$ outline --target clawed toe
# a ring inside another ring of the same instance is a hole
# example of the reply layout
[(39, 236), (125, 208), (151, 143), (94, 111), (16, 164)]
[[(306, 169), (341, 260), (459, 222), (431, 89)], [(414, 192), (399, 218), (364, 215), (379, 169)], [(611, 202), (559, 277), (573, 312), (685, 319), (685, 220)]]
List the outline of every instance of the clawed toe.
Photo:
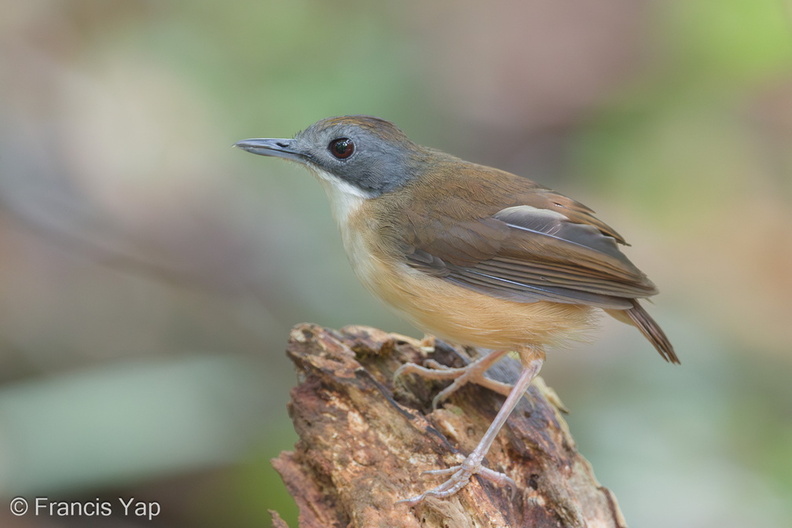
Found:
[(463, 375), (467, 369), (466, 367), (460, 368), (453, 368), (442, 365), (433, 360), (427, 360), (425, 364), (429, 366), (423, 366), (413, 363), (406, 363), (400, 366), (394, 374), (394, 379), (407, 374), (417, 374), (425, 378), (443, 380), (455, 379)]
[(449, 367), (430, 359), (426, 361), (424, 366), (413, 363), (407, 363), (401, 366), (394, 374), (394, 379), (407, 374), (416, 374), (428, 379), (445, 380), (453, 380), (453, 383), (437, 394), (432, 401), (432, 408), (437, 409), (441, 402), (468, 383), (474, 383), (504, 395), (508, 395), (512, 387), (510, 385), (487, 378), (484, 374), (489, 367), (500, 359), (507, 352), (503, 351), (493, 351), (464, 367), (458, 368)]
[(445, 474), (453, 472), (452, 476), (440, 485), (414, 497), (397, 501), (397, 503), (404, 503), (413, 506), (418, 504), (430, 496), (440, 498), (444, 498), (453, 495), (465, 486), (475, 472), (473, 468), (467, 469), (464, 464), (459, 466), (455, 466), (444, 470), (428, 471), (424, 473)]
[(483, 467), (482, 463), (496, 436), (542, 366), (543, 357), (536, 358), (524, 361), (524, 366), (514, 386), (489, 427), (475, 448), (460, 465), (452, 468), (432, 471), (428, 474), (444, 475), (452, 473), (450, 477), (440, 485), (419, 495), (399, 502), (411, 505), (417, 505), (428, 497), (444, 498), (452, 495), (466, 486), (473, 475), (477, 474), (498, 484), (510, 486), (514, 493), (516, 486), (515, 482), (505, 474)]
[(472, 476), (477, 474), (501, 486), (505, 485), (510, 487), (513, 494), (516, 489), (516, 483), (509, 477), (503, 473), (497, 472), (482, 466), (480, 462), (471, 461), (471, 456), (461, 464), (447, 469), (430, 470), (423, 472), (423, 474), (434, 475), (452, 475), (447, 480), (438, 486), (414, 497), (398, 501), (396, 503), (403, 503), (412, 506), (417, 505), (428, 497), (444, 498), (455, 494), (468, 484)]
[(414, 363), (407, 363), (401, 366), (394, 374), (394, 379), (407, 374), (417, 374), (427, 379), (446, 380), (455, 380), (451, 385), (438, 393), (432, 400), (432, 410), (437, 409), (442, 401), (469, 381), (469, 367), (458, 368), (454, 368), (443, 365), (433, 360), (427, 360), (427, 366), (421, 366)]

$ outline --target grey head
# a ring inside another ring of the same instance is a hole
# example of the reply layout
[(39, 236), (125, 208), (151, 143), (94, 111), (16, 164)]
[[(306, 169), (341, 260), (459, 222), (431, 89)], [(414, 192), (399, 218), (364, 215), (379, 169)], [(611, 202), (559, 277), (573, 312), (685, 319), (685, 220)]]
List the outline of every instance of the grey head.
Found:
[(278, 157), (302, 163), (315, 172), (328, 174), (361, 190), (368, 196), (375, 197), (400, 187), (409, 182), (416, 166), (420, 164), (425, 149), (410, 141), (402, 131), (390, 122), (376, 117), (358, 115), (326, 118), (315, 123), (291, 139), (262, 138), (239, 141), (235, 146), (255, 154)]

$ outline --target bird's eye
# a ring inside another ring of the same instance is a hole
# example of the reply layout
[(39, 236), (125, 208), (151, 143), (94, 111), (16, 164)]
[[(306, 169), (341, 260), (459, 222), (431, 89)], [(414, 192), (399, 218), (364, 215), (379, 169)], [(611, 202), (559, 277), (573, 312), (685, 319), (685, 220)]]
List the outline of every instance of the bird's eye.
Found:
[(348, 138), (343, 137), (332, 140), (327, 147), (333, 156), (339, 159), (345, 159), (352, 155), (355, 149), (355, 146), (352, 140)]

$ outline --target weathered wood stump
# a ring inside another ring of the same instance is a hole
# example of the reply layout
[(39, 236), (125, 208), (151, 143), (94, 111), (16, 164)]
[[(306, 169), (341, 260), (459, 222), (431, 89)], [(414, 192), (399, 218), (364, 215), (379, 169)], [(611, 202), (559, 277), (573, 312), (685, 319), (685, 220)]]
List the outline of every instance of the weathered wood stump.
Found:
[[(533, 384), (498, 437), (484, 462), (489, 468), (506, 473), (517, 483), (517, 489), (502, 488), (478, 477), (453, 497), (442, 499), (430, 498), (414, 508), (396, 501), (416, 495), (440, 483), (445, 477), (422, 475), (423, 471), (448, 467), (459, 463), (474, 448), (502, 404), (504, 397), (472, 384), (456, 392), (440, 409), (432, 411), (431, 399), (444, 384), (409, 374), (393, 382), (393, 372), (405, 362), (422, 363), (428, 354), (414, 339), (365, 327), (348, 327), (335, 331), (304, 323), (293, 328), (287, 351), (297, 368), (299, 384), (293, 391), (289, 411), (300, 439), (292, 452), (284, 452), (272, 462), (300, 507), (300, 528), (449, 527), (622, 528), (626, 526), (612, 493), (598, 483), (588, 462), (578, 452), (557, 406), (557, 396), (539, 380)], [(437, 342), (431, 358), (450, 366), (463, 366), (474, 351)], [(503, 382), (517, 376), (517, 361), (503, 360), (488, 373)], [(274, 526), (287, 526), (275, 514)]]

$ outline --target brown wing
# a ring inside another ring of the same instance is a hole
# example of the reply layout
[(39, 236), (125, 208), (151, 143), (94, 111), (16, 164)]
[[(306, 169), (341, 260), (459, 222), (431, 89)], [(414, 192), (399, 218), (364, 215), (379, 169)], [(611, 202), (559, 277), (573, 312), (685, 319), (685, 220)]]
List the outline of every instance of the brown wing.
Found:
[[(609, 309), (630, 309), (634, 298), (649, 297), (657, 292), (655, 286), (619, 251), (617, 243), (624, 243), (623, 238), (593, 215), (593, 211), (575, 201), (512, 175), (499, 172), (499, 178), (476, 181), (476, 188), (464, 194), (467, 200), (479, 203), (466, 207), (434, 209), (433, 214), (421, 213), (420, 209), (413, 207), (408, 215), (408, 238), (407, 261), (413, 267), (460, 285), (486, 294), (521, 302), (549, 301), (591, 305)], [(500, 197), (499, 202), (508, 205), (482, 217), (473, 215), (484, 207), (492, 208), (493, 193)], [(447, 217), (437, 218), (436, 210), (452, 211)], [(447, 196), (448, 189), (439, 189), (438, 196)]]

